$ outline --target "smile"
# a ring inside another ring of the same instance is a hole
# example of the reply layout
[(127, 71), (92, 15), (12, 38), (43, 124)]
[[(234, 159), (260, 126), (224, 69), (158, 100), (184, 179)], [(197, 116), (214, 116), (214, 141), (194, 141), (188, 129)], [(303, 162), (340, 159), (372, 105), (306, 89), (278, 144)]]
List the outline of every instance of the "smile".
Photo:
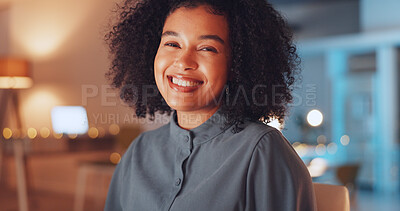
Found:
[(183, 92), (192, 92), (199, 88), (203, 83), (203, 81), (187, 77), (179, 76), (167, 76), (169, 83), (170, 87), (176, 91)]

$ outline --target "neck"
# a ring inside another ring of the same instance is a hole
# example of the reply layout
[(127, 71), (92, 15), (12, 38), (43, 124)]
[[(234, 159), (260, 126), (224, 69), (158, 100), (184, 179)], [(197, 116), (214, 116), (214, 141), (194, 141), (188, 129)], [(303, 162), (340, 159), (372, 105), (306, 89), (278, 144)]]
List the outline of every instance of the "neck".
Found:
[(202, 112), (196, 111), (188, 111), (190, 112), (182, 111), (177, 111), (177, 115), (178, 125), (182, 128), (188, 130), (192, 129), (199, 126), (209, 119), (218, 109), (218, 107), (216, 107), (211, 110)]

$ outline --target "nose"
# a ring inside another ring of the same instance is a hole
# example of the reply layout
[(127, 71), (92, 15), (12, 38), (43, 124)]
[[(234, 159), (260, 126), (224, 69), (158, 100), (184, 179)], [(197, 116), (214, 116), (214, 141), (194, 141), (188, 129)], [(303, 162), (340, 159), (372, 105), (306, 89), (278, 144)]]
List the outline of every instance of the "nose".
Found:
[(179, 69), (184, 70), (195, 70), (198, 68), (198, 64), (196, 60), (196, 56), (189, 50), (184, 50), (186, 51), (182, 51), (180, 55), (177, 58), (175, 62)]

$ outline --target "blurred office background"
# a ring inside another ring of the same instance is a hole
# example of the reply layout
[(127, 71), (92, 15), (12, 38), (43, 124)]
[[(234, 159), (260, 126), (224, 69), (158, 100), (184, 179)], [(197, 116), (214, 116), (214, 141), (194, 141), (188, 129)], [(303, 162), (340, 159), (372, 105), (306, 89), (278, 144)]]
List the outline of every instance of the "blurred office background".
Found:
[[(17, 75), (11, 71), (0, 70), (0, 193), (0, 210), (102, 210), (112, 172), (130, 141), (140, 132), (156, 128), (169, 121), (169, 117), (158, 115), (155, 122), (135, 119), (132, 110), (119, 100), (117, 91), (112, 89), (104, 77), (109, 65), (106, 46), (103, 40), (104, 35), (109, 29), (115, 1), (77, 0), (0, 0), (0, 67), (17, 71)], [(396, 0), (269, 0), (287, 19), (295, 34), (296, 43), (302, 60), (302, 82), (297, 84), (290, 115), (284, 125), (278, 125), (307, 165), (315, 182), (346, 185), (350, 191), (352, 210), (397, 210), (400, 205), (399, 162), (399, 89), (400, 1)]]

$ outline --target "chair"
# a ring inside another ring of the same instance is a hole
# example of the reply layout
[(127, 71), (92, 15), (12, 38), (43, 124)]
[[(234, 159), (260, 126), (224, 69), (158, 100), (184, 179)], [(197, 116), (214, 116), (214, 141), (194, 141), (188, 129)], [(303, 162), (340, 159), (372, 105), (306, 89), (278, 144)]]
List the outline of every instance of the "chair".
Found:
[(357, 186), (356, 182), (358, 173), (360, 166), (359, 164), (346, 164), (348, 165), (343, 165), (338, 167), (336, 171), (336, 176), (338, 180), (342, 185), (346, 186), (349, 192), (351, 202), (355, 202), (356, 200), (356, 194)]
[(350, 207), (349, 194), (347, 188), (344, 186), (332, 185), (316, 183), (313, 183), (314, 190), (316, 198), (317, 208), (318, 211), (350, 211)]

